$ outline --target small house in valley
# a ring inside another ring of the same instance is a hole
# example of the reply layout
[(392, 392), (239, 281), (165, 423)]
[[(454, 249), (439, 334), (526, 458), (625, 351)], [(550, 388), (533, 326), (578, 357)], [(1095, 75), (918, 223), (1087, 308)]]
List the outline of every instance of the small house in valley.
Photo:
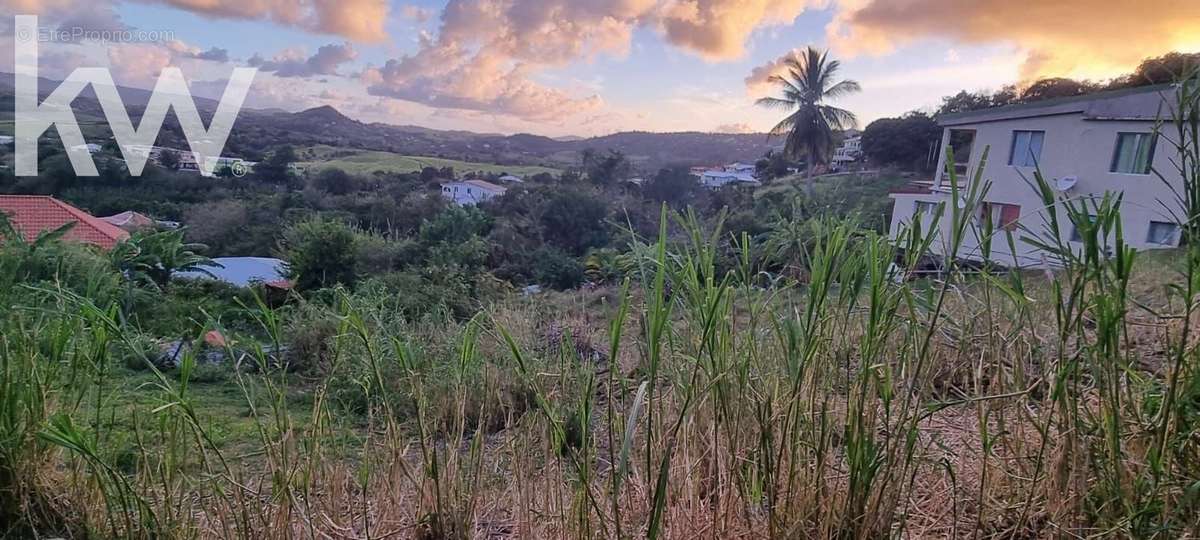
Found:
[(484, 202), (503, 195), (507, 190), (507, 188), (482, 180), (470, 179), (466, 180), (441, 183), (441, 189), (443, 197), (461, 206), (469, 206)]

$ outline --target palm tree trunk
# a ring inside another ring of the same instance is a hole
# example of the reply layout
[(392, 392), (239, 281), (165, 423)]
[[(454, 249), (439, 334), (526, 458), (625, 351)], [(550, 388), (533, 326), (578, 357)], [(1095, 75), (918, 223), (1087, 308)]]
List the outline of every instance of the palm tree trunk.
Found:
[(815, 148), (809, 146), (808, 157), (806, 167), (806, 174), (804, 184), (804, 190), (806, 198), (812, 199), (814, 195), (813, 175), (816, 156)]

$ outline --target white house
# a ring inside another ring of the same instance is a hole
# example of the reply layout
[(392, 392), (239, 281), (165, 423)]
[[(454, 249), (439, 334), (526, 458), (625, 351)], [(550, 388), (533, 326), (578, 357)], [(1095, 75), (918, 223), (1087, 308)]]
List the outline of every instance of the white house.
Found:
[(88, 143), (84, 144), (71, 146), (73, 150), (86, 150), (90, 154), (94, 154), (102, 150), (102, 146), (98, 144), (92, 143)]
[(703, 172), (700, 176), (700, 183), (704, 186), (710, 188), (716, 188), (731, 184), (762, 185), (752, 174), (745, 172), (737, 172), (722, 170), (709, 170)]
[(729, 172), (742, 173), (752, 175), (756, 172), (757, 168), (755, 164), (750, 164), (739, 162), (734, 162), (736, 163), (729, 164), (723, 167), (723, 171)]
[[(937, 205), (964, 204), (952, 200), (946, 164), (946, 148), (953, 147), (952, 166), (964, 193), (982, 166), (981, 180), (992, 182), (981, 204), (969, 209), (978, 225), (990, 219), (998, 236), (993, 238), (991, 260), (1010, 266), (1035, 266), (1054, 265), (1047, 255), (1020, 238), (1047, 240), (1042, 200), (1032, 187), (1036, 165), (1062, 198), (1081, 200), (1109, 193), (1124, 193), (1121, 209), (1124, 239), (1130, 246), (1141, 250), (1173, 247), (1179, 244), (1179, 227), (1171, 213), (1180, 207), (1171, 189), (1182, 190), (1182, 177), (1171, 162), (1178, 156), (1169, 142), (1157, 140), (1155, 122), (1174, 102), (1174, 88), (1167, 85), (1113, 91), (947, 115), (937, 120), (944, 127), (937, 173), (930, 182), (921, 182), (919, 189), (906, 189), (889, 195), (895, 202), (889, 230), (894, 239), (916, 219), (921, 219), (926, 231)], [(984, 258), (977, 235), (968, 232), (959, 253), (960, 258), (979, 260)], [(950, 211), (947, 206), (943, 216), (940, 236), (932, 247), (936, 254), (945, 254)], [(1067, 221), (1059, 232), (1062, 239), (1079, 249), (1072, 226)], [(1016, 245), (1015, 255), (1009, 250), (1004, 231), (1012, 231)], [(985, 149), (990, 149), (986, 163), (981, 163)], [(1060, 221), (1066, 221), (1065, 212), (1059, 209)]]
[(840, 166), (857, 161), (861, 155), (861, 135), (857, 134), (847, 136), (839, 147), (835, 149), (832, 158), (832, 163), (836, 166)]
[(471, 179), (460, 181), (452, 181), (441, 184), (443, 197), (459, 205), (468, 206), (483, 202), (502, 195), (508, 190), (504, 187), (481, 180)]
[(504, 183), (523, 183), (523, 179), (518, 176), (510, 174), (506, 174), (499, 177), (497, 180)]

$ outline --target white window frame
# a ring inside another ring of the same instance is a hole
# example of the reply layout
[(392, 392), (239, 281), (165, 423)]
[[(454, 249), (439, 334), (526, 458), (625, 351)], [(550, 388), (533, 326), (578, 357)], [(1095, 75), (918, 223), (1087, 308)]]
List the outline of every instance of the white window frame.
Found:
[[(1045, 130), (1013, 130), (1010, 145), (1010, 153), (1008, 161), (1008, 165), (1014, 167), (1025, 167), (1029, 168), (1036, 167), (1040, 162), (1040, 155), (1045, 146)], [(1017, 163), (1018, 151), (1018, 139), (1024, 134), (1028, 135), (1028, 141), (1025, 145), (1021, 154), (1022, 161)], [(1035, 154), (1032, 150), (1035, 136), (1038, 138), (1037, 151)], [(1024, 157), (1032, 157), (1032, 163), (1027, 163)]]

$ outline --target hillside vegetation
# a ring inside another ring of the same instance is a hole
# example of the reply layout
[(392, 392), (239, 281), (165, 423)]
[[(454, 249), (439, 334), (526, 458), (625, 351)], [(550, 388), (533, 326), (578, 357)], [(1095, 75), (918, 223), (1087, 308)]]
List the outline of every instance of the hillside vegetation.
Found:
[(361, 150), (323, 146), (315, 146), (298, 150), (299, 164), (309, 170), (316, 171), (334, 168), (353, 174), (368, 175), (381, 171), (387, 173), (405, 173), (420, 172), (428, 166), (436, 169), (451, 168), (457, 174), (476, 173), (484, 175), (495, 175), (512, 174), (523, 178), (542, 173), (558, 175), (562, 170), (542, 166), (524, 165), (502, 165), (420, 156), (408, 156), (388, 152)]

